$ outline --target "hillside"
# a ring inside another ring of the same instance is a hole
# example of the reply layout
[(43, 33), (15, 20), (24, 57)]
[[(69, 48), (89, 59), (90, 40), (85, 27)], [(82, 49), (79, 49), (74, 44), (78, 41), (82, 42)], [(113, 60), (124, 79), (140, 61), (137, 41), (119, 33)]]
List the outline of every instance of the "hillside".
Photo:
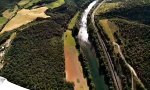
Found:
[(149, 90), (150, 88), (150, 40), (150, 0), (0, 0), (0, 90), (3, 85), (3, 77), (11, 84), (31, 90)]
[[(64, 50), (64, 41), (63, 37), (66, 30), (71, 19), (77, 12), (83, 10), (90, 1), (83, 1), (53, 0), (18, 0), (19, 1), (15, 0), (11, 1), (0, 1), (0, 4), (5, 4), (0, 6), (4, 8), (1, 12), (1, 13), (8, 9), (12, 11), (14, 7), (17, 3), (18, 10), (13, 12), (14, 17), (8, 17), (7, 22), (3, 22), (1, 28), (0, 42), (2, 47), (8, 40), (10, 38), (11, 42), (9, 43), (12, 45), (6, 46), (5, 51), (1, 51), (1, 53), (5, 52), (5, 55), (1, 58), (1, 62), (0, 66), (2, 65), (0, 72), (0, 76), (7, 78), (9, 81), (20, 86), (33, 90), (74, 90), (74, 82), (69, 82), (66, 80)], [(7, 25), (14, 26), (12, 22), (16, 22), (15, 24), (17, 25), (18, 20), (20, 20), (19, 27), (14, 28), (8, 31), (3, 30)], [(46, 7), (45, 13), (41, 14), (42, 11), (35, 9), (40, 7)], [(15, 33), (16, 35), (13, 39), (9, 37)], [(43, 18), (42, 15), (46, 15), (49, 17), (47, 18)], [(6, 17), (5, 16), (1, 16), (0, 20), (1, 20)], [(26, 11), (25, 10), (31, 13), (30, 14), (26, 13), (22, 11)], [(3, 5), (11, 3), (11, 5), (5, 6)], [(40, 16), (36, 18), (32, 18), (36, 16), (34, 15), (38, 15)], [(86, 79), (84, 80), (85, 84), (87, 84)], [(80, 4), (82, 4), (82, 6), (76, 6)], [(12, 12), (8, 12), (9, 15)], [(21, 19), (17, 19), (17, 17), (20, 18)], [(25, 23), (21, 25), (20, 23)], [(20, 14), (20, 12), (23, 12), (23, 13)], [(83, 76), (83, 73), (80, 74)], [(73, 29), (73, 26), (69, 26), (72, 27)]]
[[(150, 85), (149, 79), (150, 75), (150, 67), (149, 69), (150, 61), (149, 63), (150, 53), (149, 49), (150, 47), (149, 43), (150, 39), (150, 21), (149, 23), (150, 17), (150, 5), (148, 0), (144, 2), (144, 0), (142, 1), (132, 1), (130, 2), (129, 0), (125, 2), (116, 2), (110, 2), (105, 4), (101, 7), (99, 9), (96, 14), (96, 18), (97, 24), (104, 35), (105, 40), (110, 48), (109, 50), (113, 57), (111, 57), (115, 60), (112, 62), (116, 65), (115, 68), (118, 72), (118, 74), (122, 80), (122, 84), (125, 85), (124, 88), (125, 90), (132, 87), (133, 86), (131, 86), (133, 82), (131, 80), (132, 76), (129, 75), (130, 71), (126, 71), (127, 67), (125, 65), (125, 61), (124, 63), (121, 59), (122, 57), (118, 54), (121, 53), (117, 51), (117, 47), (115, 46), (114, 42), (118, 43), (121, 48), (121, 49), (126, 61), (134, 68), (138, 76), (145, 87), (145, 88), (149, 90), (150, 89), (149, 85)], [(140, 82), (135, 79), (134, 78), (135, 83), (134, 84), (134, 88), (138, 89), (136, 90), (140, 90), (142, 89), (140, 83), (139, 85)]]

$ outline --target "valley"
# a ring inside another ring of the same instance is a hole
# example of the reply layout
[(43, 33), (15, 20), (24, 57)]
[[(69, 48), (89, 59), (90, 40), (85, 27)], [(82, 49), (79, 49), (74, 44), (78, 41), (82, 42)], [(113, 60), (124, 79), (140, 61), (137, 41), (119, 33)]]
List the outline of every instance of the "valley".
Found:
[(0, 90), (3, 83), (3, 79), (14, 84), (14, 85), (31, 90), (150, 90), (150, 72), (149, 63), (150, 53), (150, 14), (149, 12), (150, 4), (149, 0), (1, 0), (0, 3), (0, 74)]

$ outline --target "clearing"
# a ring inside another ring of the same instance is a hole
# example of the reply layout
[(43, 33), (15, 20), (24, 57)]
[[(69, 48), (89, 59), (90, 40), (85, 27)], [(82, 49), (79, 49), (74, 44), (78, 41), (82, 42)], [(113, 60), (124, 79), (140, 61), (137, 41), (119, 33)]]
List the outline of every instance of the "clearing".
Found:
[(2, 30), (0, 33), (1, 34), (7, 31), (10, 31), (15, 29), (23, 25), (27, 25), (26, 24), (35, 20), (39, 17), (42, 18), (47, 18), (51, 16), (47, 16), (45, 13), (45, 11), (49, 8), (45, 7), (40, 7), (40, 8), (28, 10), (29, 9), (23, 9), (17, 12), (17, 15), (9, 21), (6, 25)]
[(122, 3), (123, 2), (119, 2), (115, 3), (105, 3), (100, 7), (99, 8), (96, 13), (96, 15), (102, 14), (110, 11), (113, 9), (118, 9), (116, 8), (124, 7)]
[(87, 84), (87, 80), (84, 78), (81, 64), (78, 58), (79, 54), (78, 51), (75, 46), (76, 46), (76, 43), (74, 37), (72, 35), (72, 31), (70, 30), (74, 28), (72, 27), (74, 27), (79, 15), (79, 12), (77, 12), (71, 20), (68, 26), (69, 31), (68, 29), (64, 34), (64, 48), (65, 60), (65, 64), (66, 80), (69, 82), (73, 82), (75, 86), (74, 87), (75, 90), (89, 90), (89, 88)]
[[(107, 19), (102, 19), (104, 20), (100, 20), (99, 22), (102, 27), (102, 28), (104, 31), (104, 32), (108, 37), (112, 43), (116, 42), (116, 40), (114, 36), (114, 33), (119, 30), (117, 26), (112, 22)], [(114, 52), (117, 53), (118, 53), (118, 49), (116, 48), (119, 48), (115, 45), (113, 45), (114, 47)]]
[(66, 80), (70, 82), (73, 82), (75, 86), (74, 89), (77, 90), (88, 90), (87, 82), (83, 75), (82, 67), (79, 61), (78, 56), (78, 54), (79, 56), (78, 51), (75, 46), (76, 44), (74, 38), (72, 36), (72, 32), (68, 30), (67, 30), (64, 35), (64, 45), (65, 61), (65, 65), (66, 71), (65, 69), (66, 73)]
[(111, 41), (111, 42), (115, 42), (114, 34), (118, 29), (116, 25), (108, 20), (109, 19), (103, 19), (105, 20), (100, 20), (99, 22), (102, 27), (104, 31), (107, 35)]
[(65, 3), (65, 1), (63, 0), (58, 0), (56, 1), (46, 5), (46, 7), (51, 8), (49, 9), (53, 9), (59, 7)]
[(80, 12), (77, 12), (73, 18), (71, 20), (69, 24), (68, 29), (71, 29), (75, 26), (77, 18), (78, 18)]
[(7, 19), (3, 17), (0, 17), (0, 28), (7, 20)]

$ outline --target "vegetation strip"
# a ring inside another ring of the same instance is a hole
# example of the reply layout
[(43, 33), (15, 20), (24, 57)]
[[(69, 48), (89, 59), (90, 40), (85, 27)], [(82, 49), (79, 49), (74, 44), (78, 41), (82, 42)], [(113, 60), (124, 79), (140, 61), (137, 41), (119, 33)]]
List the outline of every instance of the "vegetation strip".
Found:
[(65, 1), (63, 0), (57, 0), (45, 6), (51, 9), (53, 9), (59, 7), (65, 3)]
[(71, 29), (73, 29), (76, 22), (78, 18), (79, 14), (79, 12), (77, 12), (73, 18), (71, 20), (68, 26), (69, 27), (67, 28), (71, 30), (68, 30), (64, 33), (64, 46), (65, 62), (66, 80), (70, 82), (73, 82), (75, 86), (74, 85), (74, 90), (89, 90), (86, 79), (84, 78), (81, 64), (80, 64), (78, 56), (79, 56), (78, 50), (76, 48), (76, 43), (74, 37), (73, 38)]

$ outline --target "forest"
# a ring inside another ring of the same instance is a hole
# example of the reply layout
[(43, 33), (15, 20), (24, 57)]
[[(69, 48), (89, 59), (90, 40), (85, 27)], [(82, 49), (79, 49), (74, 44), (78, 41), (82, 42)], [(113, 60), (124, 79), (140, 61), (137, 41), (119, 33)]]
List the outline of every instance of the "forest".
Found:
[[(149, 49), (150, 47), (149, 43), (150, 39), (150, 28), (149, 24), (150, 14), (149, 9), (150, 5), (148, 3), (142, 4), (138, 4), (134, 2), (134, 6), (133, 3), (127, 4), (128, 3), (122, 4), (125, 6), (118, 8), (112, 8), (107, 12), (103, 13), (99, 13), (99, 15), (97, 15), (95, 19), (97, 23), (97, 27), (99, 28), (99, 34), (103, 36), (103, 40), (104, 40), (112, 57), (111, 57), (115, 66), (115, 68), (119, 74), (120, 77), (122, 81), (122, 85), (123, 85), (125, 90), (126, 90), (129, 88), (131, 88), (131, 79), (128, 77), (131, 77), (129, 73), (131, 72), (127, 70), (127, 68), (122, 61), (119, 55), (115, 53), (113, 45), (110, 39), (104, 31), (102, 27), (99, 23), (99, 20), (109, 20), (110, 22), (115, 24), (119, 30), (116, 31), (113, 35), (115, 38), (117, 43), (120, 45), (126, 60), (135, 70), (140, 79), (147, 89), (149, 89), (150, 88), (149, 85), (150, 84), (149, 79), (150, 74), (149, 73), (150, 69), (149, 67), (150, 61), (149, 63), (150, 53)], [(138, 85), (136, 85), (137, 90), (144, 90)]]
[[(0, 35), (0, 44), (3, 44), (10, 36), (13, 32), (17, 32), (17, 36), (13, 41), (6, 54), (4, 58), (5, 65), (0, 71), (0, 75), (6, 78), (13, 83), (32, 90), (74, 90), (74, 84), (65, 80), (65, 67), (64, 48), (63, 42), (64, 44), (63, 36), (64, 32), (68, 29), (68, 24), (73, 16), (78, 12), (82, 12), (88, 5), (92, 0), (65, 0), (65, 3), (59, 7), (52, 9), (48, 9), (45, 13), (51, 18), (42, 19), (44, 18), (38, 18), (34, 21), (20, 27), (10, 32), (6, 32)], [(118, 30), (113, 34), (117, 43), (120, 45), (126, 60), (135, 70), (138, 76), (148, 90), (150, 89), (150, 60), (149, 62), (150, 54), (150, 8), (150, 3), (139, 4), (138, 1), (136, 4), (130, 3), (122, 3), (123, 7), (117, 8), (112, 9), (107, 12), (103, 13), (99, 13), (95, 16), (96, 26), (99, 29), (96, 32), (91, 21), (90, 14), (88, 17), (88, 25), (89, 41), (91, 42), (96, 53), (96, 57), (98, 61), (99, 68), (98, 69), (104, 76), (105, 82), (107, 85), (109, 90), (115, 90), (114, 82), (113, 82), (111, 73), (108, 66), (108, 63), (101, 45), (98, 39), (97, 33), (101, 36), (105, 43), (114, 65), (114, 69), (118, 75), (120, 79), (123, 90), (129, 90), (132, 86), (131, 76), (130, 72), (118, 54), (115, 53), (114, 48), (110, 39), (98, 21), (106, 19), (112, 23), (117, 26)], [(77, 37), (80, 26), (80, 21), (81, 15), (80, 13), (76, 25), (72, 30), (72, 35), (76, 41), (76, 47), (79, 52), (79, 59), (82, 66), (84, 76), (87, 80), (88, 85), (90, 90), (95, 90), (95, 86), (87, 58), (83, 52), (79, 44)], [(0, 0), (0, 15), (5, 10), (14, 6), (14, 5), (21, 0)], [(41, 6), (52, 2), (56, 0), (42, 0), (28, 7), (27, 9), (30, 9), (37, 5), (37, 6)], [(137, 90), (143, 90), (140, 86), (136, 85)], [(115, 0), (116, 3), (119, 0)], [(6, 4), (10, 2), (12, 4)]]
[[(34, 21), (26, 25), (20, 27), (16, 29), (11, 32), (6, 32), (0, 35), (0, 42), (1, 44), (5, 42), (10, 36), (13, 32), (17, 32), (17, 36), (16, 37), (13, 41), (10, 48), (9, 49), (5, 55), (4, 60), (5, 64), (3, 68), (0, 71), (0, 76), (2, 76), (6, 78), (11, 82), (13, 83), (29, 89), (32, 90), (74, 90), (73, 83), (65, 81), (65, 68), (64, 51), (63, 44), (64, 40), (62, 39), (63, 35), (66, 30), (71, 18), (72, 18), (77, 11), (79, 11), (83, 10), (86, 6), (86, 5), (90, 3), (90, 0), (85, 1), (83, 0), (81, 1), (83, 2), (70, 0), (69, 1), (65, 0), (66, 3), (61, 6), (57, 8), (52, 9), (48, 9), (46, 12), (47, 16), (48, 15), (52, 17), (47, 19), (38, 18)], [(40, 5), (42, 3), (50, 2), (54, 0), (46, 0), (43, 2), (39, 2), (36, 4)], [(18, 1), (14, 1), (14, 5)], [(79, 4), (83, 4), (80, 7)], [(30, 8), (33, 6), (29, 7)]]
[(150, 55), (150, 50), (149, 52), (150, 44), (149, 46), (150, 36), (150, 26), (143, 25), (141, 24), (129, 23), (119, 20), (113, 20), (118, 26), (120, 28), (119, 33), (121, 35), (118, 35), (118, 32), (114, 33), (120, 37), (125, 45), (124, 47), (123, 45), (124, 54), (126, 58), (126, 59), (134, 68), (137, 72), (138, 75), (141, 79), (147, 89), (149, 89), (150, 87), (149, 88), (150, 83), (149, 80), (150, 72), (149, 74), (150, 69), (149, 67), (150, 63), (149, 59)]
[[(17, 36), (13, 42), (11, 47), (9, 51), (6, 55), (5, 60), (6, 63), (4, 68), (1, 71), (0, 75), (5, 77), (12, 82), (16, 84), (27, 88), (33, 90), (53, 90), (51, 89), (58, 90), (71, 90), (73, 89), (73, 85), (69, 83), (66, 83), (65, 79), (64, 64), (63, 45), (62, 35), (63, 33), (61, 26), (52, 21), (48, 21), (41, 23), (26, 29), (18, 33)], [(49, 24), (53, 23), (53, 25)]]
[[(21, 0), (0, 0), (0, 17), (2, 13), (2, 12), (7, 9), (10, 8), (14, 7), (15, 4)], [(9, 4), (8, 5), (8, 3), (9, 3)]]

